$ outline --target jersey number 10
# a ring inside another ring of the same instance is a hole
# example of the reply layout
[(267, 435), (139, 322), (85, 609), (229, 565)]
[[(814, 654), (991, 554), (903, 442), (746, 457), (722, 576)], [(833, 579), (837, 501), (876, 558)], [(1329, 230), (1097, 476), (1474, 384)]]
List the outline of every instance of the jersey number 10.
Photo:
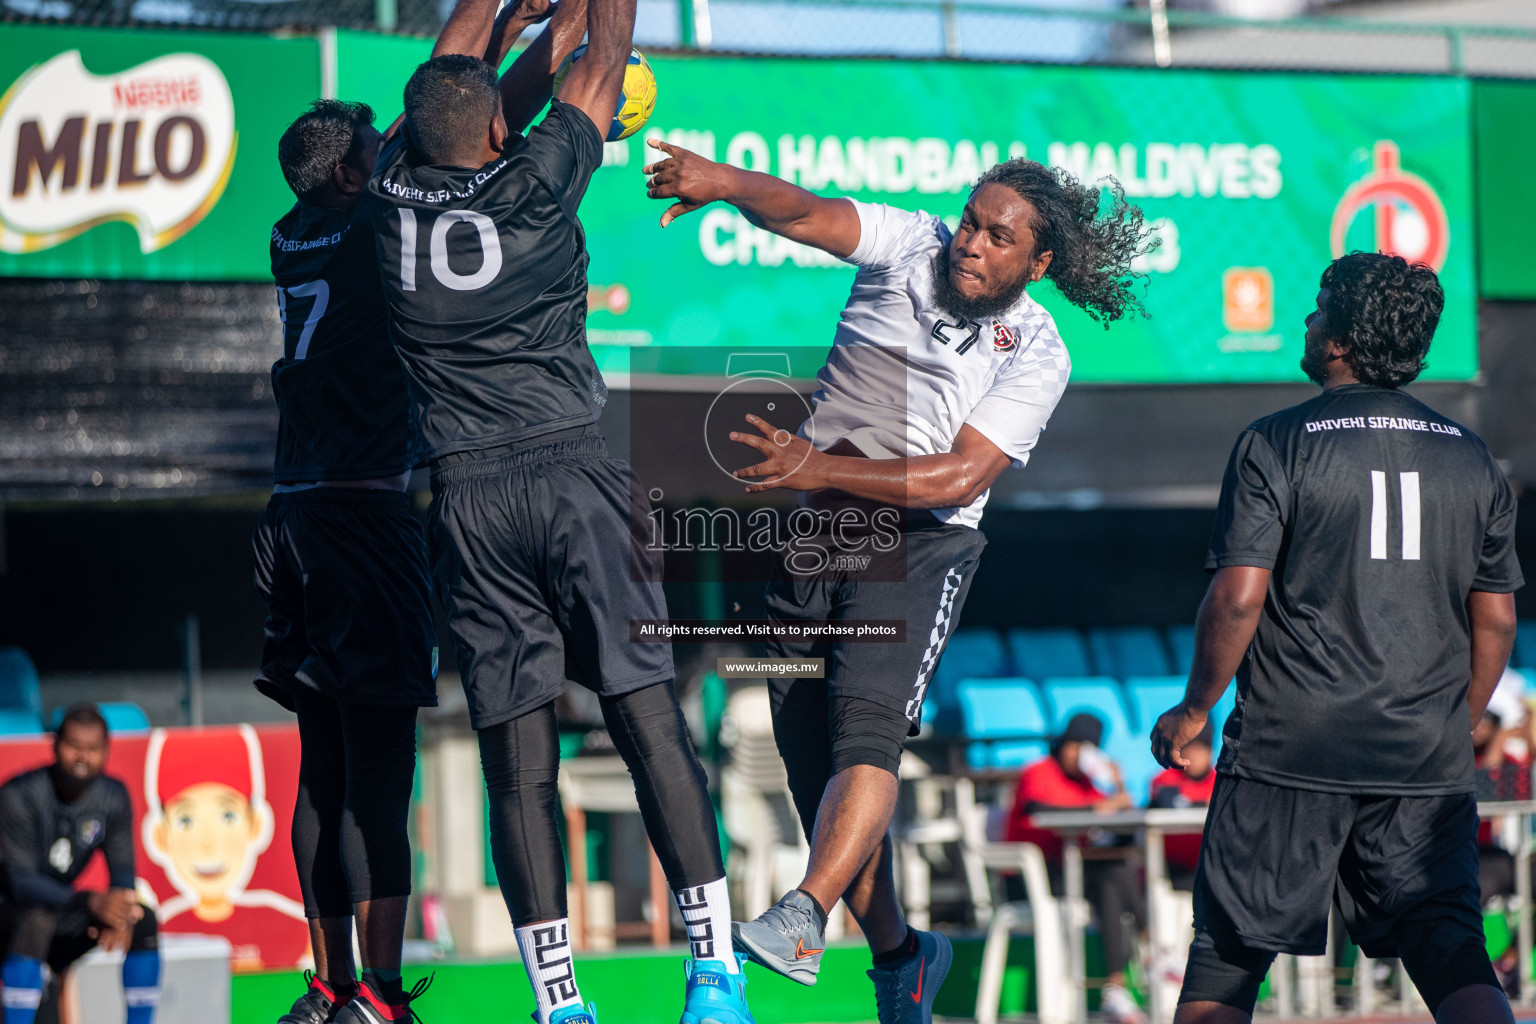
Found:
[[(477, 212), (465, 210), (450, 210), (437, 215), (432, 224), (429, 241), (429, 265), (433, 275), (444, 287), (457, 291), (474, 291), (489, 285), (501, 270), (503, 259), (501, 246), (494, 222), (488, 217)], [(481, 267), (472, 274), (457, 274), (448, 263), (448, 232), (456, 223), (464, 223), (474, 228), (478, 236), (482, 257)], [(402, 291), (411, 292), (416, 290), (418, 225), (416, 211), (403, 207), (398, 209), (400, 220), (400, 282)]]
[[(1420, 560), (1421, 514), (1420, 474), (1416, 472), (1398, 473), (1402, 516), (1402, 544), (1401, 555), (1403, 560)], [(1387, 486), (1386, 473), (1382, 471), (1371, 471), (1372, 493), (1370, 540), (1372, 559), (1387, 560)]]

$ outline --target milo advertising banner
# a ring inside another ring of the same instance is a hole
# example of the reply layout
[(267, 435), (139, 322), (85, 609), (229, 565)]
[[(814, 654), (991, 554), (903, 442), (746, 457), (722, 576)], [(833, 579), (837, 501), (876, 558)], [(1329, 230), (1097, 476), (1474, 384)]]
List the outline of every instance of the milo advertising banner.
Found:
[[(125, 783), (133, 806), (136, 887), (141, 901), (155, 910), (162, 933), (217, 935), (230, 941), (234, 970), (291, 968), (313, 962), (289, 837), (298, 784), (299, 737), (296, 725), (155, 729), (147, 734), (114, 736), (105, 773)], [(0, 741), (0, 781), (53, 762), (51, 738)], [(109, 885), (104, 861), (99, 853), (77, 881), (77, 888), (103, 890)]]
[(267, 226), (292, 200), (275, 163), (275, 143), (284, 126), (319, 92), (318, 44), (313, 40), (31, 26), (0, 25), (0, 268), (0, 275), (180, 279), (257, 279), (267, 271)]

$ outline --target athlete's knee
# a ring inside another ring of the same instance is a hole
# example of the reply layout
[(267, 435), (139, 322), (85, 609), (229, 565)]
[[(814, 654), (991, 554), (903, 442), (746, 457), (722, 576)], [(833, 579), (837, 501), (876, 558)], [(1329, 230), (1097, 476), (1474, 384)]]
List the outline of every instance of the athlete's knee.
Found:
[(910, 724), (904, 713), (858, 697), (833, 696), (831, 700), (830, 733), (832, 752), (831, 774), (835, 775), (855, 766), (866, 765), (882, 769), (894, 775), (898, 773), (902, 752)]
[(158, 924), (154, 909), (140, 903), (141, 916), (134, 926), (131, 934), (129, 947), (130, 951), (152, 951), (158, 949)]
[[(1273, 951), (1256, 949), (1231, 942), (1217, 942), (1208, 932), (1198, 932), (1191, 946), (1183, 985), (1179, 998), (1181, 1007), (1187, 1004), (1214, 1003), (1233, 1008), (1251, 1017), (1256, 1004), (1260, 987), (1276, 955)], [(1197, 1019), (1181, 1012), (1179, 1021)]]
[(494, 795), (528, 788), (553, 789), (558, 779), (558, 733), (552, 702), (519, 717), (477, 730), (477, 739), (487, 791)]
[(620, 753), (631, 767), (648, 767), (659, 761), (697, 763), (687, 725), (678, 702), (672, 680), (667, 680), (618, 696), (600, 698), (600, 704), (606, 728)]
[(1469, 986), (1487, 985), (1499, 989), (1499, 982), (1488, 957), (1485, 940), (1479, 928), (1475, 934), (1470, 931), (1468, 922), (1448, 917), (1435, 921), (1404, 922), (1396, 931), (1397, 951), (1405, 969), (1419, 991), (1432, 1015), (1437, 1014), (1441, 1005), (1451, 994)]

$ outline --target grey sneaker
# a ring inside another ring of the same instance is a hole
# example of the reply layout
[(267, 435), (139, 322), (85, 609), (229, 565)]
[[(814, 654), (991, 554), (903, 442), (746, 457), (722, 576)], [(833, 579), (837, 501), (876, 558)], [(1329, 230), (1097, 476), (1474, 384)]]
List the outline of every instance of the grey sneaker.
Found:
[(874, 968), (867, 972), (875, 987), (879, 1024), (932, 1024), (932, 1004), (949, 970), (953, 956), (951, 944), (942, 934), (918, 930), (918, 950), (909, 957), (886, 968)]
[(815, 984), (825, 944), (814, 901), (809, 895), (799, 890), (792, 890), (756, 919), (749, 922), (732, 922), (732, 936), (735, 949), (766, 968), (807, 986)]

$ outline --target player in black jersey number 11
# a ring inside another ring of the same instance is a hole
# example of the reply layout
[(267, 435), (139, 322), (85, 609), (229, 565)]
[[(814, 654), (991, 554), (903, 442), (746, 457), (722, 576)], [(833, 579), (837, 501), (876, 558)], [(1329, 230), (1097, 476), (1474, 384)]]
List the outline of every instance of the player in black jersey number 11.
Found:
[(1445, 299), (1432, 269), (1386, 254), (1352, 253), (1323, 272), (1316, 311), (1308, 317), (1303, 371), (1325, 390), (1317, 398), (1256, 421), (1239, 436), (1226, 472), (1206, 569), (1215, 573), (1198, 617), (1195, 658), (1184, 701), (1161, 716), (1152, 734), (1152, 752), (1165, 767), (1186, 765), (1184, 751), (1235, 674), (1240, 700), (1228, 720), (1194, 885), (1195, 936), (1176, 1015), (1176, 1024), (1246, 1024), (1275, 954), (1322, 955), (1327, 949), (1331, 902), (1366, 956), (1399, 958), (1439, 1024), (1496, 1024), (1514, 1019), (1486, 953), (1480, 901), (1474, 761), (1471, 734), (1508, 662), (1515, 631), (1514, 592), (1524, 583), (1513, 545), (1516, 507), (1512, 487), (1479, 438), (1401, 391), (1421, 372)]

